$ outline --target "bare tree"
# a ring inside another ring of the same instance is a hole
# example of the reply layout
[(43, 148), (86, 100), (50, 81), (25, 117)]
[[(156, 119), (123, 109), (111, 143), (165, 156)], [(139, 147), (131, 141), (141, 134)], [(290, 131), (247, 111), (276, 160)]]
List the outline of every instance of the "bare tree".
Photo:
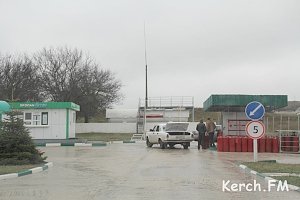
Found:
[(60, 48), (56, 49), (44, 49), (34, 56), (35, 65), (39, 68), (39, 73), (41, 77), (42, 81), (42, 87), (46, 94), (46, 98), (53, 101), (70, 101), (74, 100), (74, 94), (77, 84), (78, 80), (78, 73), (81, 67), (82, 52), (77, 50), (78, 49), (71, 50), (67, 48)]
[(3, 99), (11, 101), (39, 101), (43, 99), (43, 94), (41, 91), (40, 78), (37, 73), (37, 68), (33, 64), (31, 59), (26, 55), (22, 55), (14, 56), (8, 55), (10, 56), (0, 56), (0, 99)]
[(66, 48), (48, 49), (44, 49), (34, 56), (35, 63), (39, 68), (39, 72), (42, 79), (42, 87), (44, 90), (48, 99), (54, 101), (71, 101), (81, 105), (81, 110), (79, 114), (85, 118), (85, 122), (88, 122), (89, 118), (95, 115), (99, 110), (110, 107), (114, 103), (118, 102), (121, 97), (120, 91), (121, 87), (120, 81), (116, 80), (113, 73), (108, 70), (101, 70), (91, 57), (82, 53), (82, 51), (65, 47)]
[(99, 70), (96, 64), (92, 69), (89, 65), (82, 69), (81, 77), (83, 76), (80, 80), (79, 86), (82, 96), (79, 97), (78, 102), (82, 108), (79, 114), (84, 117), (86, 124), (88, 121), (90, 116), (94, 115), (100, 110), (111, 107), (112, 104), (118, 102), (122, 97), (119, 92), (121, 88), (121, 83), (114, 78), (114, 74), (108, 70)]

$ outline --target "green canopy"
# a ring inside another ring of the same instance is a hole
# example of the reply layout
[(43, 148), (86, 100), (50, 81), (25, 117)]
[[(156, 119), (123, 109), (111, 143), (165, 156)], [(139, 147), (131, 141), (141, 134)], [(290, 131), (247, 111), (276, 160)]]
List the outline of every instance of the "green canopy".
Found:
[(11, 111), (10, 110), (10, 106), (7, 102), (3, 101), (0, 101), (0, 114), (7, 112)]
[(205, 111), (209, 111), (214, 112), (214, 111), (221, 112), (244, 112), (246, 105), (252, 101), (258, 101), (262, 103), (267, 111), (271, 111), (287, 106), (288, 100), (287, 95), (240, 95), (225, 94), (221, 95), (212, 95), (204, 102), (203, 106)]

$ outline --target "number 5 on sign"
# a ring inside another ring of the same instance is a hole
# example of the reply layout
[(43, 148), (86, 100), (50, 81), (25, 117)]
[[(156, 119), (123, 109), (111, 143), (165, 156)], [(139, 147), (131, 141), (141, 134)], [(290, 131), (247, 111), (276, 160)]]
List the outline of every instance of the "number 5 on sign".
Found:
[(249, 137), (253, 139), (258, 139), (264, 136), (265, 132), (265, 127), (263, 123), (259, 121), (253, 121), (249, 122), (246, 126), (246, 132)]

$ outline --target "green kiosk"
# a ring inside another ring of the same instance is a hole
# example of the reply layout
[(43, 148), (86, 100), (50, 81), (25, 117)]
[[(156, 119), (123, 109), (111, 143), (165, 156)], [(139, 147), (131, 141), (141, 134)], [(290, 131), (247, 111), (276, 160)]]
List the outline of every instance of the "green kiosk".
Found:
[[(70, 102), (10, 102), (9, 104), (0, 102), (0, 109), (7, 111), (11, 108), (13, 110), (17, 110), (22, 112), (21, 118), (23, 118), (25, 126), (28, 128), (33, 139), (66, 139), (75, 138), (76, 111), (80, 111), (80, 106), (74, 103)], [(2, 120), (5, 116), (5, 114), (2, 114)]]

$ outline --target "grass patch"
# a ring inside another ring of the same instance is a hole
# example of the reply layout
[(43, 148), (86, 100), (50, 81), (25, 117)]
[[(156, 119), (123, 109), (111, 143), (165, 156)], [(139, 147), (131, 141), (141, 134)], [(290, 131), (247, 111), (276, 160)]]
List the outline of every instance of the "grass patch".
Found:
[(300, 164), (287, 164), (268, 162), (244, 162), (243, 165), (245, 165), (251, 169), (260, 173), (293, 173), (300, 174)]
[[(271, 162), (244, 162), (243, 165), (245, 165), (249, 168), (260, 173), (291, 173), (300, 174), (300, 164), (286, 164)], [(292, 176), (272, 176), (272, 178), (283, 181), (287, 180), (288, 184), (294, 185), (300, 187), (300, 177)]]
[(133, 134), (131, 133), (77, 133), (76, 136), (77, 138), (90, 140), (91, 141), (106, 141), (104, 142), (113, 141), (119, 141), (130, 140)]
[(294, 185), (298, 187), (300, 187), (300, 177), (290, 176), (275, 176), (277, 177), (272, 177), (272, 178), (283, 181), (287, 180), (288, 184)]
[(15, 165), (17, 166), (13, 165), (0, 165), (0, 175), (13, 173), (17, 173), (21, 171), (31, 169), (37, 167), (43, 166), (43, 164), (38, 164), (36, 165)]

